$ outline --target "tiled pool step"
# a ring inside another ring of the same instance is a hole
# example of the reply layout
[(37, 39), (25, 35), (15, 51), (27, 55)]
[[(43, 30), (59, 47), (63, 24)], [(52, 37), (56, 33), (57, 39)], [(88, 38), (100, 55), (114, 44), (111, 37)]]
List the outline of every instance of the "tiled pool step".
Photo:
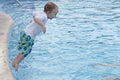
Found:
[(104, 80), (120, 80), (120, 78), (118, 78), (110, 76), (107, 76), (102, 79)]

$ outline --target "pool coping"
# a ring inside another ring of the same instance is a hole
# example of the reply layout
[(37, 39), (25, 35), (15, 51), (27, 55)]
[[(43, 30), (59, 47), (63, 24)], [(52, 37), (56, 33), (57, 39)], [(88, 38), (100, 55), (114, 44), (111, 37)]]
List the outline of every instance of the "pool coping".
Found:
[(0, 13), (0, 80), (14, 80), (14, 78), (10, 69), (8, 59), (8, 51), (7, 53), (8, 49), (8, 45), (7, 47), (8, 43), (8, 37), (9, 31), (12, 26), (13, 22), (13, 20), (8, 14), (1, 12)]

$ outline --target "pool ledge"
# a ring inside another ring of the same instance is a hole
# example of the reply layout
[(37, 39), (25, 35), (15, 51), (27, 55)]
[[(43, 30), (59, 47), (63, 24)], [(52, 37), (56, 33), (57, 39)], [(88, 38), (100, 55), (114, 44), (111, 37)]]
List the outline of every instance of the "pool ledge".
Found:
[(4, 13), (0, 13), (0, 80), (14, 80), (14, 78), (11, 71), (9, 67), (8, 58), (8, 54), (7, 50), (8, 46), (7, 48), (8, 38), (9, 30), (11, 27), (13, 23), (13, 22), (12, 18), (8, 15)]

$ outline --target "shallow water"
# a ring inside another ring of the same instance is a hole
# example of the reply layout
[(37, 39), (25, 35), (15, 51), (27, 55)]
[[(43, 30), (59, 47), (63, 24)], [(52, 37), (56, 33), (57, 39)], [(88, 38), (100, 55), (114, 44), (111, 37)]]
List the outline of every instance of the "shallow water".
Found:
[[(56, 19), (51, 20), (50, 19), (46, 25), (47, 29), (47, 33), (44, 35), (38, 36), (35, 41), (35, 44), (32, 51), (30, 55), (26, 57), (22, 63), (20, 64), (19, 71), (15, 72), (13, 68), (11, 67), (12, 61), (17, 54), (17, 50), (16, 48), (19, 37), (19, 33), (30, 21), (32, 17), (31, 15), (34, 10), (43, 10), (43, 8), (44, 4), (49, 1), (47, 0), (43, 1), (35, 0), (34, 1), (26, 0), (27, 1), (20, 0), (21, 6), (16, 2), (15, 1), (11, 1), (0, 3), (0, 5), (2, 5), (1, 11), (5, 12), (12, 16), (13, 20), (14, 18), (14, 23), (13, 27), (10, 32), (9, 43), (8, 47), (9, 49), (9, 63), (16, 80), (101, 80), (105, 76), (112, 76), (119, 77), (120, 71), (120, 66), (110, 66), (107, 64), (120, 64), (120, 9), (120, 1), (118, 0), (64, 0), (51, 0), (54, 1), (59, 7), (59, 12)], [(105, 64), (108, 66), (101, 65), (99, 64)]]

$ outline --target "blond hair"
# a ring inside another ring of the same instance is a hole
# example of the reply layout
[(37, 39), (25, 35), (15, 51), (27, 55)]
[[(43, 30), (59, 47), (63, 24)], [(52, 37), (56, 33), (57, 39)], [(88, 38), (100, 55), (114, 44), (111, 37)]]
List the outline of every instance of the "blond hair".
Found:
[(44, 7), (44, 12), (50, 11), (50, 13), (53, 9), (58, 8), (56, 4), (52, 2), (48, 2)]

